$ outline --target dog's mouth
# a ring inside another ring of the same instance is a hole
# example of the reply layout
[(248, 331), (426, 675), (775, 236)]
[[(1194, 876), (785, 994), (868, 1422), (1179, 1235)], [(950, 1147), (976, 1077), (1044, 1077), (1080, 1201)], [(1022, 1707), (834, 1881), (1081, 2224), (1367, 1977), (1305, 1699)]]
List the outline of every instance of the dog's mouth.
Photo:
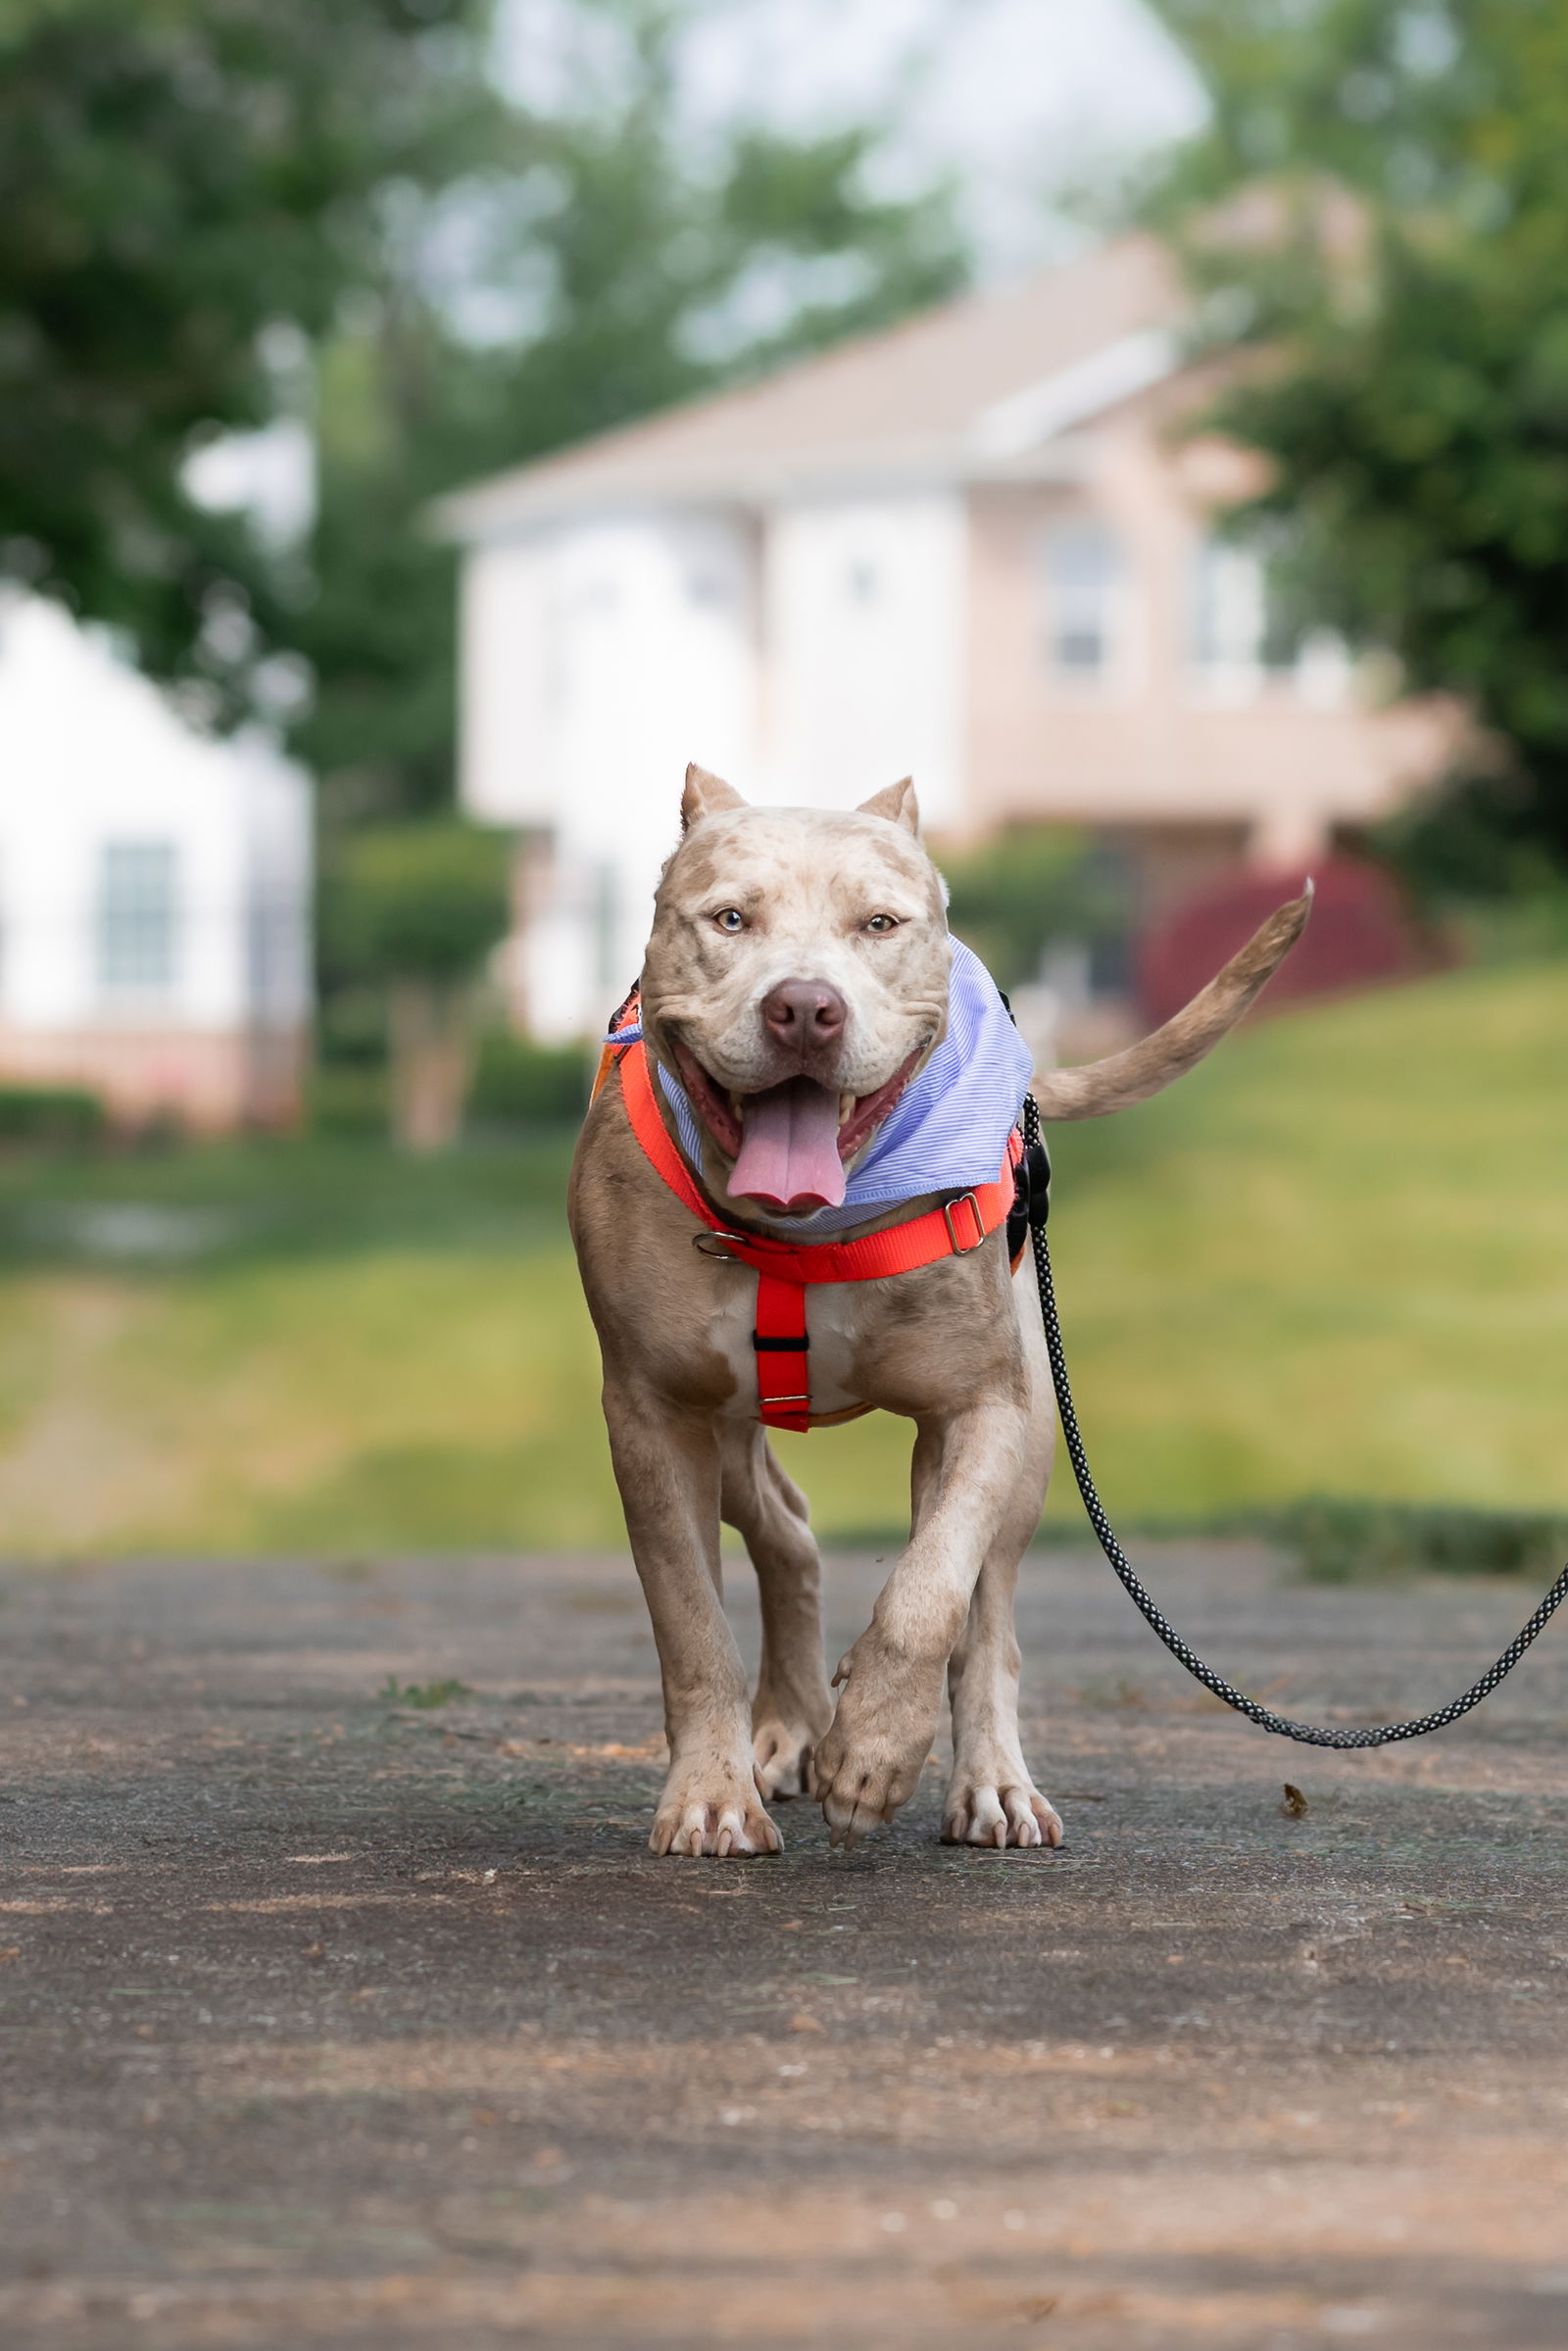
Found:
[(922, 1043), (882, 1086), (863, 1096), (834, 1091), (804, 1075), (756, 1093), (743, 1094), (721, 1087), (682, 1045), (674, 1047), (679, 1075), (695, 1109), (733, 1167), (727, 1187), (731, 1196), (772, 1210), (798, 1213), (844, 1202), (846, 1165), (894, 1107), (926, 1051)]

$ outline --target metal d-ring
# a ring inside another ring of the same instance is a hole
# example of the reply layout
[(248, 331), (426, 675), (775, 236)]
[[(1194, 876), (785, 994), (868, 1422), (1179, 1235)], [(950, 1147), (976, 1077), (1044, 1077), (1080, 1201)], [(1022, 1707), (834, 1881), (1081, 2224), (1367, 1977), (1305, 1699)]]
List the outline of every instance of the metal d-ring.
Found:
[(745, 1247), (745, 1236), (721, 1229), (709, 1229), (692, 1236), (691, 1247), (706, 1256), (732, 1264), (741, 1263), (724, 1245), (730, 1243)]

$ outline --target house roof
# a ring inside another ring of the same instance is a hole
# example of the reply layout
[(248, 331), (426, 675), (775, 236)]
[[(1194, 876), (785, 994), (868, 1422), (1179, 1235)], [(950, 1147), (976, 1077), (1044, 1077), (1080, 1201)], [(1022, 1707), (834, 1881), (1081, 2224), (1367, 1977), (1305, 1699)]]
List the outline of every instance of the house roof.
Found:
[(486, 539), (551, 516), (649, 503), (750, 500), (858, 483), (1009, 477), (1042, 470), (1042, 452), (1072, 427), (1172, 371), (1180, 363), (1178, 334), (1185, 309), (1176, 266), (1154, 239), (1125, 238), (1008, 288), (972, 295), (761, 379), (599, 436), (454, 494), (435, 510), (439, 528), (461, 539)]

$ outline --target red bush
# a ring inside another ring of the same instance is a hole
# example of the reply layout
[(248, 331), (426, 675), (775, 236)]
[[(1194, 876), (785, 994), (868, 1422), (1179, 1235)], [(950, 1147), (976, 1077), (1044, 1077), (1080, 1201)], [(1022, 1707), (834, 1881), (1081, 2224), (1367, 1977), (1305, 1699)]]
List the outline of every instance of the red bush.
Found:
[[(1381, 868), (1345, 857), (1330, 857), (1317, 865), (1315, 905), (1306, 930), (1265, 991), (1264, 1004), (1336, 993), (1419, 974), (1441, 959), (1422, 933), (1396, 881)], [(1273, 909), (1299, 892), (1302, 875), (1240, 869), (1193, 896), (1152, 923), (1138, 945), (1137, 969), (1141, 1007), (1151, 1023), (1162, 1022), (1183, 1006), (1239, 948)]]

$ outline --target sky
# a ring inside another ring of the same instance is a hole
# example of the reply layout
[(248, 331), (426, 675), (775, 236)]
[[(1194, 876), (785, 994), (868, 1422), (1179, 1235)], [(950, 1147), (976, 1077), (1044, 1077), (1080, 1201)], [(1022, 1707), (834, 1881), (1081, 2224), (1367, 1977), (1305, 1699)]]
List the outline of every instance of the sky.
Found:
[[(1065, 188), (1099, 177), (1196, 127), (1203, 110), (1200, 89), (1184, 59), (1139, 0), (710, 0), (684, 43), (679, 100), (699, 138), (710, 125), (751, 116), (787, 127), (821, 127), (839, 120), (886, 120), (887, 136), (879, 169), (888, 187), (911, 186), (946, 169), (957, 178), (965, 222), (984, 277), (1010, 276), (1060, 252), (1079, 232), (1053, 200)], [(504, 80), (534, 103), (559, 100), (583, 69), (583, 21), (567, 0), (509, 0), (503, 16), (499, 55)]]

